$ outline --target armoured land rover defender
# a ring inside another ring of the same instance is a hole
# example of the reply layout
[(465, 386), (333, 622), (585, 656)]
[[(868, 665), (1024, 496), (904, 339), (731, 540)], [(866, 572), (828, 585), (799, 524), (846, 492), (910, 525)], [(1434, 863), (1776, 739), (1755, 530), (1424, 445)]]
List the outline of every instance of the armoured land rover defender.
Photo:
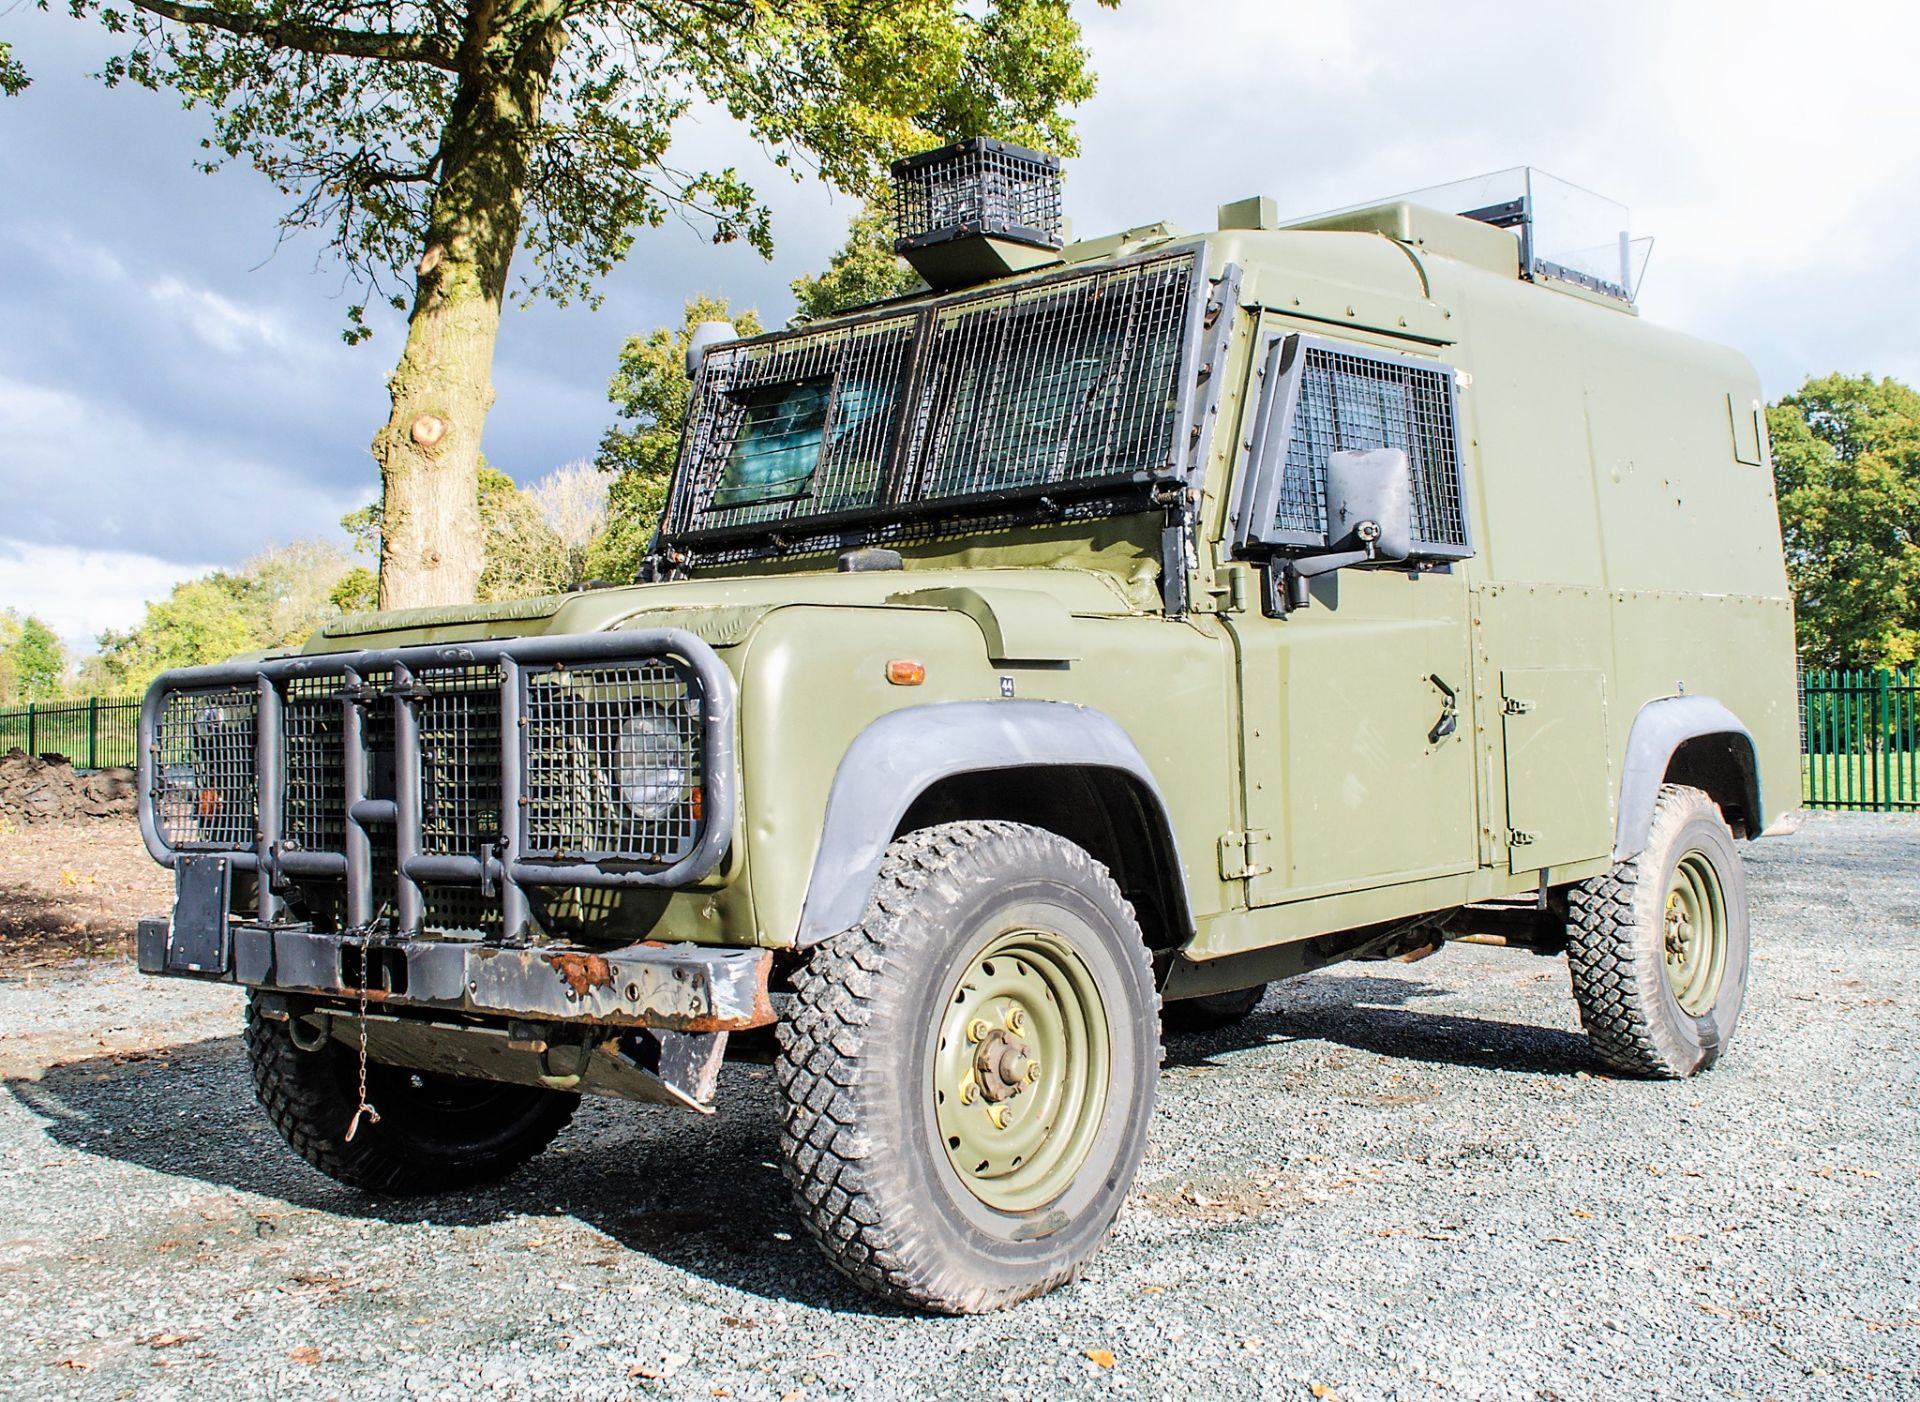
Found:
[(1282, 225), (1266, 199), (1232, 204), (1203, 236), (1160, 225), (1063, 245), (1055, 161), (974, 141), (896, 167), (900, 244), (929, 289), (830, 321), (746, 340), (704, 330), (678, 474), (643, 583), (558, 597), (345, 618), (294, 653), (163, 675), (144, 703), (140, 819), (151, 854), (178, 874), (174, 912), (139, 926), (143, 971), (244, 984), (256, 1090), (294, 1150), (334, 1178), (384, 1193), (434, 1192), (506, 1173), (544, 1148), (586, 1092), (712, 1108), (729, 1037), (774, 1028), (785, 1168), (803, 1222), (838, 1268), (883, 1298), (944, 1311), (996, 1308), (1067, 1282), (1103, 1239), (1137, 1172), (1154, 1103), (1163, 1024), (1244, 1017), (1266, 983), (1346, 959), (1413, 959), (1461, 939), (1565, 956), (1594, 1054), (1620, 1072), (1680, 1078), (1714, 1064), (1734, 1031), (1748, 971), (1748, 911), (1738, 847), (1796, 802), (1792, 621), (1754, 373), (1740, 356), (1642, 323), (1622, 219), (1572, 243), (1552, 225), (1567, 192), (1524, 170), (1459, 190)]

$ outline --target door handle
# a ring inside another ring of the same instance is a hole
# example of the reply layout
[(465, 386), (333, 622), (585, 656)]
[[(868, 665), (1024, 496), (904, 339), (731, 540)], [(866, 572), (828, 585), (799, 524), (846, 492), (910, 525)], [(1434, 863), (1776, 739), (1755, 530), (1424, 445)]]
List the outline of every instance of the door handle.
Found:
[(1443, 694), (1443, 712), (1428, 733), (1428, 743), (1435, 744), (1455, 733), (1457, 726), (1457, 700), (1455, 691), (1438, 676), (1430, 674), (1428, 680)]

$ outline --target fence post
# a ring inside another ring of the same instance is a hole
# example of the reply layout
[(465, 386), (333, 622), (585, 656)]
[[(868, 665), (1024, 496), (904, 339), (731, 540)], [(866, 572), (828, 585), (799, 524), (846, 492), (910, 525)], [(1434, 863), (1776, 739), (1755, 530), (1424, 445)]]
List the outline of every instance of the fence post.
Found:
[(1889, 669), (1882, 667), (1875, 671), (1878, 717), (1878, 729), (1873, 760), (1877, 770), (1877, 807), (1881, 812), (1893, 809), (1890, 764), (1892, 751), (1889, 724)]
[(99, 698), (91, 695), (88, 700), (87, 743), (87, 769), (98, 769), (98, 716)]
[(36, 735), (36, 709), (34, 701), (29, 700), (27, 704), (27, 725), (26, 736), (27, 740), (26, 751), (29, 755), (37, 754)]

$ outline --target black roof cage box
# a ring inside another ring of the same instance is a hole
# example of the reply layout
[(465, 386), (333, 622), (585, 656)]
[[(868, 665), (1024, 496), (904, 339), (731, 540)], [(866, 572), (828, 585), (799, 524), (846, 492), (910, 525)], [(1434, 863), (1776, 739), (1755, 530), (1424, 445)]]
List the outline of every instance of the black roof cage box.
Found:
[(904, 254), (954, 240), (983, 236), (1055, 251), (1062, 246), (1061, 163), (1058, 158), (990, 138), (978, 137), (897, 160), (891, 165), (897, 233), (896, 250)]

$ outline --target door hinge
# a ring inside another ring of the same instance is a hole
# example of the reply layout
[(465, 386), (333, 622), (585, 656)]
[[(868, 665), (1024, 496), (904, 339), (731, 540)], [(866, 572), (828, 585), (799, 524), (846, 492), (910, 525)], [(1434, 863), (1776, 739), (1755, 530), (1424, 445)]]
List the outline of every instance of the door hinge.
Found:
[(1503, 703), (1503, 713), (1507, 715), (1522, 715), (1534, 711), (1534, 702), (1527, 700), (1511, 697), (1506, 697)]
[(1264, 844), (1271, 834), (1264, 830), (1226, 832), (1219, 839), (1219, 866), (1222, 880), (1242, 880), (1270, 873), (1273, 868), (1260, 862)]
[(1534, 844), (1537, 835), (1531, 831), (1516, 829), (1511, 829), (1508, 836), (1510, 846), (1519, 847)]

